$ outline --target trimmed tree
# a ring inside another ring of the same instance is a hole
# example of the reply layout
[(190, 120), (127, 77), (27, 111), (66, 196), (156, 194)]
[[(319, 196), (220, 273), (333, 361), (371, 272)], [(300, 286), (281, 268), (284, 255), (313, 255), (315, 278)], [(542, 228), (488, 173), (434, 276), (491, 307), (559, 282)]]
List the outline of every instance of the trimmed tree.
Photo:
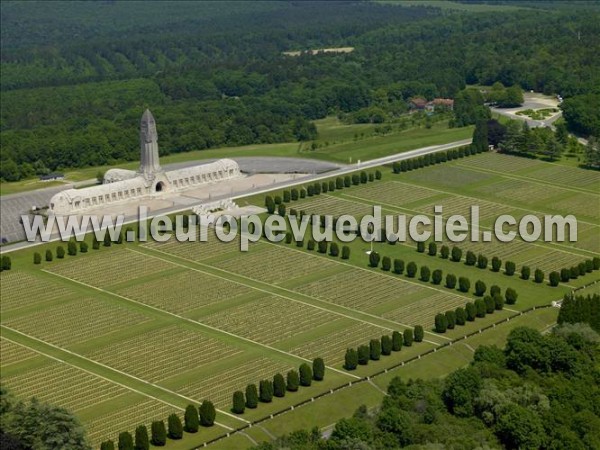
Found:
[(487, 268), (488, 262), (488, 258), (481, 254), (479, 254), (477, 258), (477, 267), (481, 269), (483, 269)]
[(382, 259), (382, 270), (386, 271), (390, 271), (391, 267), (391, 260), (389, 257), (385, 256)]
[(406, 329), (403, 334), (403, 345), (407, 347), (408, 347), (412, 346), (413, 340), (413, 333), (412, 329)]
[(541, 284), (544, 280), (544, 272), (540, 269), (536, 269), (534, 272), (534, 281), (539, 284), (540, 282)]
[(149, 450), (150, 446), (148, 431), (146, 425), (139, 425), (135, 431), (135, 444), (134, 446), (135, 450)]
[(417, 270), (417, 264), (412, 261), (408, 263), (406, 267), (406, 274), (409, 278), (413, 278), (416, 276)]
[(177, 440), (181, 439), (183, 436), (183, 427), (180, 419), (178, 415), (173, 413), (168, 416), (168, 436), (170, 439)]
[(403, 343), (403, 338), (402, 334), (398, 331), (393, 331), (392, 334), (392, 350), (395, 351), (400, 351), (402, 347)]
[(493, 272), (499, 272), (501, 268), (502, 264), (502, 262), (498, 257), (494, 256), (491, 261), (492, 269)]
[(284, 397), (286, 392), (286, 383), (284, 378), (282, 374), (278, 373), (273, 378), (273, 395), (276, 397)]
[(436, 256), (437, 254), (437, 244), (434, 242), (430, 242), (428, 246), (428, 255), (431, 256)]
[(369, 354), (369, 347), (365, 345), (360, 345), (357, 350), (358, 358), (358, 364), (361, 365), (366, 365), (368, 364), (370, 355)]
[(380, 255), (376, 252), (374, 251), (369, 254), (369, 265), (374, 268), (378, 267), (380, 259)]
[(388, 335), (383, 335), (381, 338), (381, 354), (386, 356), (391, 354), (392, 352), (392, 340), (390, 336)]
[(510, 261), (506, 261), (505, 266), (505, 274), (509, 276), (512, 276), (514, 273), (516, 269), (516, 265), (514, 262)]
[(517, 292), (512, 288), (507, 288), (505, 292), (505, 298), (506, 304), (510, 305), (514, 305), (516, 303), (518, 296)]
[(475, 304), (476, 314), (477, 317), (482, 318), (486, 316), (486, 307), (485, 303), (483, 299), (476, 299), (474, 303)]
[(216, 410), (213, 403), (208, 400), (204, 400), (199, 408), (200, 424), (205, 427), (209, 427), (214, 425), (215, 420), (216, 416)]
[(369, 355), (370, 359), (376, 361), (380, 359), (381, 355), (381, 344), (380, 340), (374, 339), (372, 339), (369, 343)]
[(115, 450), (114, 443), (112, 440), (108, 440), (103, 442), (102, 442), (100, 446), (100, 450)]
[(478, 296), (483, 296), (487, 289), (487, 288), (484, 282), (480, 280), (478, 280), (475, 284), (475, 295)]
[(499, 294), (495, 295), (494, 294), (493, 298), (495, 306), (495, 310), (502, 310), (504, 305), (504, 298)]
[(476, 308), (473, 302), (468, 302), (465, 307), (465, 309), (466, 317), (467, 321), (474, 321), (476, 317)]
[(457, 280), (456, 276), (452, 274), (448, 274), (446, 277), (446, 279), (445, 286), (450, 289), (454, 289), (456, 286)]
[(495, 310), (495, 304), (494, 299), (490, 296), (488, 295), (483, 298), (486, 308), (486, 313), (488, 314), (492, 314)]
[(47, 262), (51, 262), (53, 259), (53, 255), (52, 251), (48, 249), (45, 253), (45, 259)]
[(311, 367), (306, 363), (304, 363), (299, 366), (300, 384), (302, 386), (309, 386), (313, 383), (312, 382), (313, 375)]
[(476, 264), (477, 260), (477, 258), (474, 252), (470, 251), (467, 251), (466, 254), (465, 260), (465, 264), (469, 266), (473, 266)]
[(492, 285), (490, 289), (490, 294), (493, 298), (496, 294), (497, 295), (501, 294), (501, 289), (500, 287), (496, 285)]
[(316, 381), (320, 381), (324, 379), (325, 373), (325, 364), (323, 359), (319, 357), (313, 360), (313, 379)]
[(157, 446), (162, 446), (166, 445), (167, 435), (165, 424), (163, 420), (160, 420), (152, 422), (151, 427), (151, 441), (152, 445)]
[(260, 401), (264, 403), (268, 403), (272, 402), (274, 390), (272, 381), (268, 380), (261, 380), (259, 383), (259, 397)]
[(459, 277), (458, 283), (459, 285), (459, 290), (462, 292), (468, 292), (470, 288), (470, 281), (468, 278), (464, 277)]
[(456, 315), (455, 311), (450, 310), (445, 313), (446, 320), (448, 329), (454, 329), (456, 324)]
[(529, 280), (531, 272), (531, 269), (527, 266), (522, 266), (521, 271), (521, 279), (525, 280)]
[(42, 260), (41, 254), (37, 252), (35, 252), (33, 256), (33, 263), (37, 265), (41, 264)]
[(448, 246), (444, 245), (442, 245), (440, 251), (440, 255), (442, 259), (448, 259), (449, 257), (450, 251)]
[(85, 241), (81, 241), (80, 244), (79, 249), (81, 253), (87, 253), (88, 251), (88, 245)]
[(430, 278), (431, 274), (431, 272), (428, 266), (422, 266), (420, 270), (420, 279), (421, 281), (428, 282)]
[(318, 242), (317, 246), (318, 250), (318, 252), (322, 254), (327, 254), (328, 242), (324, 240), (319, 242)]
[(348, 246), (345, 245), (342, 247), (342, 251), (341, 258), (345, 260), (349, 259), (350, 255), (350, 249)]
[(560, 276), (558, 272), (554, 271), (549, 274), (549, 282), (550, 286), (555, 287), (559, 285), (560, 281)]
[(461, 307), (457, 307), (455, 311), (456, 320), (456, 324), (461, 326), (465, 325), (467, 318), (465, 309)]
[(404, 265), (405, 267), (404, 261), (400, 259), (394, 259), (394, 273), (398, 274), (402, 274), (404, 270)]
[(57, 246), (56, 253), (57, 258), (59, 259), (63, 259), (65, 255), (65, 251), (63, 247), (61, 246)]
[(435, 331), (438, 333), (445, 333), (447, 329), (447, 322), (446, 317), (444, 314), (438, 313), (435, 317), (434, 321), (435, 323)]
[(440, 285), (442, 281), (443, 277), (443, 273), (442, 270), (438, 269), (437, 269), (433, 271), (432, 274), (431, 280), (434, 285)]
[(186, 408), (184, 415), (184, 431), (191, 433), (196, 433), (199, 428), (199, 412), (197, 408), (193, 405), (189, 404)]
[(242, 391), (236, 391), (233, 393), (232, 404), (232, 412), (236, 414), (243, 414), (245, 411), (246, 402), (244, 394)]
[(424, 253), (425, 249), (425, 242), (420, 241), (418, 242), (417, 243), (417, 252), (422, 253)]
[(414, 341), (417, 342), (422, 342), (424, 337), (424, 330), (422, 326), (420, 325), (415, 325), (413, 332), (414, 332)]
[(253, 409), (257, 407), (258, 403), (258, 390), (255, 384), (249, 384), (246, 388), (246, 407), (250, 409)]
[(345, 358), (344, 368), (347, 370), (355, 370), (358, 364), (358, 355), (355, 349), (351, 348), (346, 349)]
[(337, 257), (339, 254), (339, 247), (337, 243), (336, 242), (332, 242), (330, 246), (329, 252), (330, 256), (335, 257)]
[(100, 243), (97, 239), (95, 235), (93, 235), (92, 242), (92, 247), (94, 250), (98, 250), (100, 247)]
[(132, 435), (129, 432), (125, 431), (126, 432), (121, 432), (118, 437), (118, 450), (134, 450), (134, 443)]
[(298, 390), (300, 382), (298, 372), (295, 370), (291, 370), (287, 373), (286, 380), (286, 389), (291, 392), (295, 392)]
[(462, 258), (462, 250), (459, 248), (455, 246), (454, 246), (451, 251), (451, 261), (455, 262), (459, 262)]
[(67, 244), (67, 252), (69, 256), (76, 256), (77, 254), (77, 246), (76, 241), (72, 240), (70, 240)]

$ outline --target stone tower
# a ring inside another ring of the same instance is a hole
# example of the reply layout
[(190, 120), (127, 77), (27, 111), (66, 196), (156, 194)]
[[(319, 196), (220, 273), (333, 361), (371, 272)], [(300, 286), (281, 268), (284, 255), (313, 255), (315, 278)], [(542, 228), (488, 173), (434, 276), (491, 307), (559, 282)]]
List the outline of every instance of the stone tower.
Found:
[(140, 166), (138, 172), (146, 178), (154, 178), (154, 174), (161, 171), (159, 160), (158, 139), (155, 120), (149, 109), (146, 109), (142, 116), (140, 130), (140, 145), (141, 149)]

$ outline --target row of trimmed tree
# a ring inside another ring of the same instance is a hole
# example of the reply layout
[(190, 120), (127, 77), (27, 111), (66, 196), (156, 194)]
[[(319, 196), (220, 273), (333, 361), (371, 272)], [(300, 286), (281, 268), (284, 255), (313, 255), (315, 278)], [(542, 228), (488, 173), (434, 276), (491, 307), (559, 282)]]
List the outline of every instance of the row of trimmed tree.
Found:
[[(198, 409), (193, 404), (188, 405), (185, 411), (183, 424), (178, 414), (172, 414), (167, 418), (167, 427), (162, 419), (152, 422), (151, 426), (150, 433), (145, 425), (138, 425), (133, 436), (130, 432), (126, 431), (119, 434), (117, 445), (118, 450), (149, 450), (151, 446), (165, 446), (167, 443), (167, 438), (173, 440), (179, 440), (183, 438), (184, 432), (191, 433), (195, 433), (199, 431), (200, 426), (209, 427), (213, 426), (215, 421), (216, 413), (215, 408), (211, 401), (205, 400)], [(100, 450), (115, 450), (114, 442), (110, 439), (101, 444)]]
[[(313, 251), (316, 249), (318, 253), (325, 254), (329, 254), (329, 256), (336, 257), (340, 256), (343, 259), (349, 259), (350, 255), (350, 248), (345, 245), (340, 248), (336, 242), (329, 243), (325, 241), (314, 242), (316, 241), (309, 239), (306, 244), (306, 250)], [(295, 245), (300, 248), (304, 247), (304, 240), (293, 241), (293, 233), (287, 232), (285, 237), (285, 241), (288, 245), (295, 241)]]
[(265, 196), (265, 206), (270, 215), (276, 212), (281, 216), (285, 216), (285, 203), (289, 203), (297, 200), (343, 189), (382, 179), (382, 175), (381, 171), (377, 170), (369, 173), (363, 171), (342, 177), (338, 177), (334, 180), (330, 180), (321, 182), (316, 182), (312, 184), (298, 188), (293, 188), (288, 190), (284, 190), (281, 195), (269, 195)]
[(380, 360), (382, 356), (387, 356), (392, 354), (392, 352), (397, 352), (401, 350), (403, 346), (410, 347), (415, 342), (422, 342), (424, 335), (424, 330), (422, 326), (418, 325), (411, 329), (407, 329), (403, 332), (395, 331), (391, 335), (384, 335), (379, 339), (372, 339), (368, 345), (361, 345), (356, 348), (349, 348), (346, 350), (344, 368), (350, 371), (354, 370), (360, 365), (368, 365), (369, 361), (376, 361)]
[(234, 392), (233, 394), (231, 411), (236, 414), (243, 414), (247, 408), (254, 409), (258, 407), (259, 403), (271, 403), (274, 397), (280, 398), (285, 397), (287, 392), (296, 392), (301, 386), (306, 387), (311, 386), (312, 381), (322, 381), (325, 376), (325, 364), (323, 358), (315, 358), (312, 363), (312, 366), (306, 363), (301, 364), (298, 371), (290, 369), (285, 378), (281, 373), (277, 373), (272, 380), (268, 379), (261, 380), (258, 385), (254, 384), (247, 385), (245, 392), (239, 391)]
[(469, 322), (475, 321), (478, 318), (482, 318), (487, 315), (503, 309), (504, 305), (504, 299), (500, 293), (498, 287), (498, 290), (482, 298), (477, 299), (473, 302), (468, 302), (464, 307), (459, 307), (454, 310), (450, 310), (443, 313), (438, 313), (434, 319), (434, 330), (438, 333), (444, 333), (449, 329), (453, 329), (457, 326), (462, 326)]
[(392, 167), (393, 173), (397, 174), (449, 161), (480, 153), (488, 149), (478, 148), (472, 145), (468, 145), (457, 148), (425, 155), (393, 163)]
[[(577, 278), (600, 268), (600, 257), (594, 257), (569, 268), (563, 268), (560, 272), (554, 271), (549, 274), (549, 285), (554, 287), (558, 286), (559, 282), (568, 282), (569, 280)], [(463, 250), (456, 246), (450, 248), (445, 245), (441, 245), (439, 251), (439, 256), (443, 259), (448, 259), (453, 262), (459, 262), (463, 260)], [(465, 265), (485, 269), (488, 267), (488, 257), (482, 254), (477, 255), (471, 251), (466, 251), (464, 260)], [(504, 273), (508, 276), (512, 276), (516, 273), (517, 269), (516, 263), (512, 261), (504, 261)], [(499, 273), (502, 269), (502, 260), (496, 256), (491, 258), (491, 270)], [(532, 271), (529, 266), (523, 265), (520, 270), (520, 278), (524, 280), (529, 280), (532, 276)], [(533, 271), (533, 281), (537, 283), (543, 283), (546, 274), (538, 268)], [(430, 242), (427, 246), (427, 254), (430, 256), (438, 256), (438, 247), (436, 242)], [(417, 251), (425, 254), (426, 246), (425, 242), (417, 242)]]
[[(378, 268), (381, 262), (381, 269), (385, 271), (391, 271), (399, 275), (405, 273), (408, 278), (417, 278), (424, 282), (430, 282), (435, 285), (440, 285), (444, 279), (443, 272), (441, 269), (432, 270), (427, 266), (418, 267), (416, 263), (412, 261), (407, 264), (401, 259), (392, 259), (386, 256), (382, 257), (376, 252), (371, 252), (369, 256), (369, 265), (374, 268)], [(468, 293), (471, 288), (471, 282), (469, 278), (465, 277), (458, 277), (453, 274), (446, 274), (444, 287), (450, 289), (454, 289), (458, 288), (459, 292)], [(484, 296), (487, 291), (487, 285), (482, 280), (476, 280), (473, 291), (476, 296), (480, 297)], [(517, 292), (511, 288), (507, 288), (505, 294), (505, 299), (507, 304), (512, 304), (516, 303), (518, 296)], [(492, 286), (490, 293), (497, 289), (497, 294), (501, 294), (499, 286)]]

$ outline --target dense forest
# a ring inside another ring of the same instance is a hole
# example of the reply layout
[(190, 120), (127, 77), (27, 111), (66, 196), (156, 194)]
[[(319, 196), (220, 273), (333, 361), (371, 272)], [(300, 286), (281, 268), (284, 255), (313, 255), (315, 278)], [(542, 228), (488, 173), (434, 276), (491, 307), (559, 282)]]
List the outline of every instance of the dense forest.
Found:
[[(314, 139), (317, 131), (311, 121), (334, 113), (354, 121), (393, 120), (407, 111), (410, 97), (453, 97), (468, 84), (516, 86), (564, 96), (567, 122), (571, 130), (584, 134), (598, 134), (598, 109), (591, 106), (600, 92), (600, 16), (596, 10), (553, 8), (551, 2), (545, 9), (474, 13), (369, 2), (148, 2), (141, 8), (138, 3), (121, 1), (90, 2), (2, 2), (1, 110), (0, 125), (2, 178), (11, 181), (61, 168), (91, 166), (137, 159), (137, 126), (142, 109), (151, 106), (158, 122), (162, 154), (224, 146)], [(354, 46), (354, 52), (285, 56), (284, 51), (333, 47)]]
[(520, 327), (511, 331), (504, 350), (491, 346), (481, 346), (475, 351), (474, 358), (469, 366), (452, 372), (444, 379), (418, 380), (395, 378), (390, 384), (382, 404), (372, 412), (360, 406), (351, 418), (339, 420), (329, 439), (323, 439), (319, 431), (298, 431), (272, 442), (259, 445), (256, 450), (308, 450), (430, 448), (581, 449), (600, 449), (600, 392), (597, 369), (599, 335), (589, 326), (582, 323), (573, 324), (563, 323), (552, 334), (544, 335), (533, 329)]

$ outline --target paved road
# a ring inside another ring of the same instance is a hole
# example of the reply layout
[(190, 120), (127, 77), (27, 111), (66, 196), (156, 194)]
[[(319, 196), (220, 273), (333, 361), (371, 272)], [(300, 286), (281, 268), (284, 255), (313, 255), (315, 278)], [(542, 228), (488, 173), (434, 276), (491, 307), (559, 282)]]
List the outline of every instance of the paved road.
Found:
[[(210, 200), (215, 201), (226, 198), (230, 198), (234, 200), (245, 197), (249, 195), (259, 194), (300, 184), (348, 174), (354, 171), (359, 170), (372, 168), (387, 164), (428, 154), (442, 151), (470, 144), (471, 138), (451, 143), (426, 147), (371, 160), (347, 166), (336, 165), (337, 169), (326, 172), (309, 175), (295, 180), (282, 182), (263, 187), (248, 190), (234, 196), (228, 195), (213, 198)], [(0, 250), (1, 253), (6, 253), (21, 249), (41, 244), (43, 242), (19, 242), (3, 246)], [(189, 210), (190, 206), (182, 207), (178, 206), (154, 211), (154, 213), (149, 214), (149, 218), (159, 215), (171, 214)], [(126, 217), (125, 223), (131, 223), (136, 221), (138, 217)], [(58, 241), (58, 236), (51, 239), (50, 241)], [(268, 160), (273, 160), (278, 158), (265, 158)]]

